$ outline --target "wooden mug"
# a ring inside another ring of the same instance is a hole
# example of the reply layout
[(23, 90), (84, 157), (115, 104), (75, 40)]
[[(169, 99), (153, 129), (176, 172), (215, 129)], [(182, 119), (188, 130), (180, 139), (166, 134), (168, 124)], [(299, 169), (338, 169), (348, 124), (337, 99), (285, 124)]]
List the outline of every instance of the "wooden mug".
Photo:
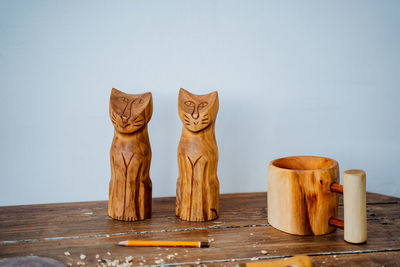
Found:
[[(268, 221), (274, 227), (287, 233), (299, 235), (321, 235), (331, 233), (337, 228), (344, 229), (344, 240), (351, 243), (362, 243), (366, 241), (367, 237), (366, 214), (366, 176), (364, 170), (346, 170), (343, 175), (343, 186), (339, 184), (339, 165), (335, 160), (323, 157), (309, 156), (295, 156), (277, 159), (270, 162), (268, 169)], [(344, 220), (337, 219), (338, 209), (338, 193), (343, 194), (344, 204)]]

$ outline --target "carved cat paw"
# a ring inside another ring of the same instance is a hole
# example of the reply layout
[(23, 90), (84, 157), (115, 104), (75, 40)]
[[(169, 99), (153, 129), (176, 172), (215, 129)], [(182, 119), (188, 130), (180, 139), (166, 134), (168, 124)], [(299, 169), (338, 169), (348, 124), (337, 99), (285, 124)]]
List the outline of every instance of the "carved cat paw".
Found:
[(135, 216), (127, 216), (129, 217), (125, 217), (124, 220), (127, 221), (134, 221), (141, 220), (139, 219)]

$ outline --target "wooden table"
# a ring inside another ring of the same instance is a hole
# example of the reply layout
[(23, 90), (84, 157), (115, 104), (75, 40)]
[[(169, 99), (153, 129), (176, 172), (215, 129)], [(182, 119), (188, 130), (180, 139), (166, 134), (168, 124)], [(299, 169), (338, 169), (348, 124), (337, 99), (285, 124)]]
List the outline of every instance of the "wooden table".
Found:
[[(196, 223), (180, 221), (175, 215), (175, 197), (153, 199), (153, 217), (149, 220), (138, 222), (128, 222), (114, 221), (107, 216), (107, 201), (37, 205), (0, 207), (0, 258), (27, 255), (36, 255), (54, 258), (65, 263), (72, 263), (75, 267), (81, 253), (86, 255), (85, 264), (93, 266), (97, 264), (96, 253), (102, 259), (125, 261), (126, 256), (133, 256), (132, 265), (158, 265), (162, 263), (170, 265), (186, 265), (205, 264), (209, 266), (233, 266), (239, 262), (268, 260), (300, 254), (309, 254), (316, 266), (400, 266), (400, 199), (371, 193), (367, 194), (368, 240), (367, 244), (355, 245), (344, 242), (342, 229), (324, 236), (295, 236), (278, 231), (268, 224), (266, 209), (266, 193), (246, 193), (221, 195), (221, 209), (220, 216), (216, 221)], [(188, 240), (211, 241), (211, 248), (155, 248), (119, 247), (114, 242), (128, 239), (167, 240)], [(69, 252), (71, 256), (66, 256), (63, 252)], [(342, 214), (342, 205), (339, 212)]]

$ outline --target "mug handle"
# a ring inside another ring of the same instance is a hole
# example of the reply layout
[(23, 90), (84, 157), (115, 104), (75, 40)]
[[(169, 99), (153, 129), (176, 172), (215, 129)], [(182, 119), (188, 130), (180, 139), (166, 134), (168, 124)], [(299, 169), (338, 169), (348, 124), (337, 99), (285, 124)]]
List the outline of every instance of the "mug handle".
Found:
[(338, 228), (344, 229), (344, 240), (350, 243), (363, 243), (367, 241), (367, 231), (366, 208), (366, 175), (363, 170), (353, 169), (344, 171), (343, 176), (343, 186), (339, 184), (333, 183), (330, 188), (331, 192), (343, 194), (344, 210), (344, 220), (333, 218), (329, 218), (329, 225)]

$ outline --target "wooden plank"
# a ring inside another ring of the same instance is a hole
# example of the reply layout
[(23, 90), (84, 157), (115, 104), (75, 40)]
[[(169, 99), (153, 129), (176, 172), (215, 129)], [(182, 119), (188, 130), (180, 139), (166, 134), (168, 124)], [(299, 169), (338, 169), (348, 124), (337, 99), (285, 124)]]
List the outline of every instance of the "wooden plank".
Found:
[[(266, 216), (266, 193), (224, 194), (221, 199), (221, 216), (217, 221), (196, 223), (181, 221), (175, 217), (174, 210), (175, 206), (174, 198), (163, 198), (153, 199), (153, 219), (140, 222), (123, 222), (111, 220), (106, 213), (107, 202), (93, 202), (4, 207), (0, 207), (0, 258), (30, 254), (55, 258), (66, 263), (76, 263), (81, 253), (87, 255), (86, 263), (94, 265), (97, 261), (94, 255), (99, 254), (102, 258), (123, 260), (125, 256), (133, 255), (135, 264), (157, 264), (161, 258), (166, 263), (177, 265), (187, 263), (195, 264), (199, 261), (208, 265), (229, 264), (239, 261), (247, 261), (253, 258), (260, 260), (289, 256), (302, 253), (313, 253), (317, 259), (324, 259), (333, 255), (348, 257), (345, 253), (351, 255), (366, 254), (370, 256), (381, 253), (394, 253), (400, 250), (400, 218), (399, 199), (375, 194), (368, 194), (367, 216), (368, 220), (368, 244), (352, 245), (343, 241), (343, 231), (339, 230), (331, 234), (323, 236), (294, 236), (279, 231), (269, 226)], [(205, 240), (214, 238), (210, 249), (159, 248), (128, 248), (115, 246), (114, 242), (126, 239), (139, 239), (158, 240), (162, 239), (191, 240)], [(71, 256), (65, 256), (64, 251), (69, 251)], [(342, 214), (342, 205), (338, 211)], [(267, 250), (264, 255), (261, 250)], [(355, 256), (355, 261), (361, 261)], [(107, 255), (108, 250), (112, 255)]]
[[(171, 232), (150, 232), (142, 234), (133, 234), (124, 236), (69, 238), (63, 238), (47, 241), (25, 242), (14, 244), (3, 244), (0, 248), (1, 257), (6, 257), (29, 254), (52, 257), (66, 263), (78, 261), (81, 253), (87, 255), (86, 264), (96, 264), (95, 254), (99, 254), (103, 258), (121, 260), (130, 255), (134, 257), (134, 264), (156, 264), (161, 257), (168, 264), (182, 264), (187, 263), (194, 264), (198, 262), (206, 264), (224, 262), (229, 262), (232, 258), (237, 261), (255, 259), (268, 259), (299, 254), (309, 254), (320, 255), (336, 253), (340, 255), (344, 253), (372, 253), (379, 252), (400, 251), (400, 221), (398, 204), (386, 204), (381, 206), (373, 205), (370, 211), (376, 215), (369, 222), (368, 243), (359, 245), (353, 245), (343, 241), (343, 231), (339, 230), (331, 234), (320, 236), (298, 236), (287, 234), (277, 230), (270, 226), (241, 226), (233, 228), (206, 229)], [(171, 248), (167, 249), (119, 247), (113, 243), (125, 239), (168, 240), (205, 240), (214, 238), (210, 248)], [(69, 251), (72, 255), (68, 257), (64, 256), (64, 251)], [(266, 254), (262, 254), (262, 250), (267, 250)], [(169, 260), (167, 255), (174, 255)], [(112, 255), (107, 255), (108, 250)], [(175, 257), (174, 253), (179, 253)]]
[[(153, 210), (152, 219), (138, 222), (132, 222), (116, 221), (107, 216), (107, 202), (103, 201), (99, 202), (91, 202), (56, 204), (36, 205), (27, 206), (5, 207), (0, 207), (0, 241), (44, 238), (66, 236), (108, 234), (118, 234), (149, 231), (158, 231), (172, 229), (186, 229), (212, 227), (224, 225), (244, 225), (249, 223), (249, 221), (253, 224), (267, 224), (265, 208), (266, 204), (266, 193), (260, 194), (242, 194), (236, 197), (232, 195), (221, 196), (221, 214), (220, 218), (214, 221), (204, 222), (189, 222), (179, 220), (175, 215), (175, 198), (157, 198), (153, 200)], [(242, 197), (246, 199), (246, 203), (239, 201)], [(244, 216), (237, 217), (238, 212)]]
[[(112, 235), (122, 235), (150, 231), (177, 230), (207, 228), (236, 227), (250, 225), (268, 225), (266, 214), (266, 193), (244, 193), (242, 194), (230, 194), (222, 195), (220, 216), (216, 221), (202, 222), (188, 222), (179, 220), (175, 215), (175, 198), (157, 198), (153, 200), (153, 215), (151, 220), (136, 222), (126, 222), (113, 220), (107, 216), (107, 201), (71, 203), (36, 205), (5, 207), (0, 207), (0, 242), (9, 241), (71, 236)], [(375, 194), (369, 193), (368, 198), (369, 207), (377, 204), (400, 203), (399, 199)]]

